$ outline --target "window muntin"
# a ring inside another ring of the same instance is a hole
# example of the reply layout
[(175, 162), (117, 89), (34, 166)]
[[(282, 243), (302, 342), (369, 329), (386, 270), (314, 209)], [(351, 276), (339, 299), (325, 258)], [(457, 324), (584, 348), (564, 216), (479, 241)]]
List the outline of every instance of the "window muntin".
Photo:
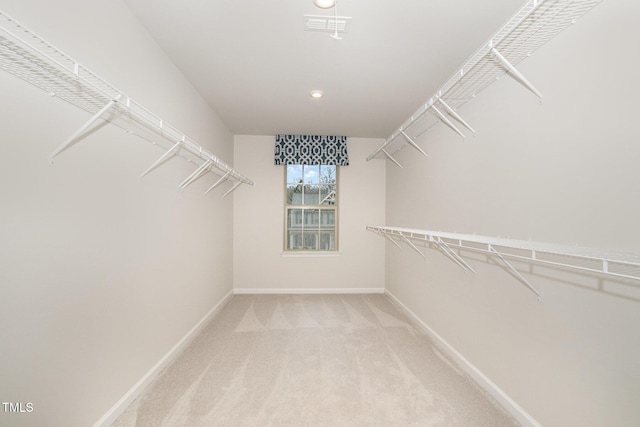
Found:
[(286, 195), (285, 218), (286, 225), (285, 246), (285, 251), (337, 251), (337, 167), (333, 165), (286, 165)]

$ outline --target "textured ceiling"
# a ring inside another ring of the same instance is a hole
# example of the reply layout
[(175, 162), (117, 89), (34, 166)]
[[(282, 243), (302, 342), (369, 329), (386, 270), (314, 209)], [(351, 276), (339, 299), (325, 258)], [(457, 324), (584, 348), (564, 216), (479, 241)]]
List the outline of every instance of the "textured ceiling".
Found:
[[(349, 33), (334, 41), (327, 33), (304, 31), (304, 14), (333, 15), (333, 10), (323, 11), (314, 6), (312, 0), (125, 0), (152, 36), (235, 134), (272, 134), (285, 133), (328, 134), (361, 137), (387, 137), (439, 88), (454, 71), (524, 4), (525, 0), (401, 0), (397, 1), (367, 0), (338, 0), (338, 15), (352, 17)], [(312, 100), (308, 93), (314, 89), (324, 90), (325, 96), (322, 100)]]

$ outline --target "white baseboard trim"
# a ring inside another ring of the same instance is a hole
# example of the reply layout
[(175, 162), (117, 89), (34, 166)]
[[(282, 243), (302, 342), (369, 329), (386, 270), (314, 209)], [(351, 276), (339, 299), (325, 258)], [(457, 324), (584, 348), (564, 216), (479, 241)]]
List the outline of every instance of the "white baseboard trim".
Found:
[(95, 427), (106, 427), (111, 425), (124, 411), (144, 390), (158, 375), (161, 371), (173, 361), (181, 352), (198, 334), (203, 328), (207, 324), (225, 307), (232, 298), (234, 294), (233, 289), (214, 307), (161, 359), (106, 413), (92, 426)]
[(274, 288), (270, 289), (254, 288), (237, 288), (233, 290), (236, 295), (245, 294), (383, 294), (386, 290), (383, 288), (307, 288), (292, 288), (290, 289), (286, 288), (280, 289)]
[(501, 389), (457, 351), (397, 298), (397, 297), (386, 289), (384, 294), (388, 295), (393, 302), (421, 327), (421, 328), (432, 340), (436, 346), (442, 350), (468, 375), (484, 390), (491, 396), (514, 418), (523, 426), (538, 427), (542, 427), (539, 423)]

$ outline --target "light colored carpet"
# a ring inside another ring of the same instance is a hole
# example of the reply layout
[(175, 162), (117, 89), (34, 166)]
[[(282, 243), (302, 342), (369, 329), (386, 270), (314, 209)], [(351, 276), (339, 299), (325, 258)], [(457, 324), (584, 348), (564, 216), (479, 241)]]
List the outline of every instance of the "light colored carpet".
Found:
[(429, 338), (418, 329), (383, 295), (237, 295), (184, 351), (114, 423), (115, 427), (144, 426), (160, 427), (251, 426), (511, 426), (518, 425), (435, 348)]

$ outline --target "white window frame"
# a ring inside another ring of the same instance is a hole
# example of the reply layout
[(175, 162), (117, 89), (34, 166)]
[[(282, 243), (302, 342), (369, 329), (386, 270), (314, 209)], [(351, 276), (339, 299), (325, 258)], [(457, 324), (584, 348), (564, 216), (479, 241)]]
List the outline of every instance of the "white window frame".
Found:
[[(338, 203), (339, 193), (339, 166), (335, 165), (335, 179), (334, 190), (324, 197), (320, 204), (304, 204), (304, 190), (305, 182), (302, 183), (303, 195), (301, 204), (289, 204), (288, 199), (289, 194), (288, 189), (289, 184), (287, 177), (287, 168), (292, 165), (285, 165), (284, 170), (284, 218), (283, 251), (284, 255), (308, 254), (312, 255), (331, 254), (337, 254), (339, 246), (338, 232), (339, 214)], [(302, 210), (302, 216), (299, 220), (301, 236), (301, 244), (291, 248), (290, 231), (299, 231), (289, 227), (289, 212), (292, 210)], [(305, 245), (305, 231), (310, 229), (305, 227), (305, 215), (313, 214), (312, 223), (314, 233), (308, 236), (316, 236), (315, 249)], [(333, 232), (333, 249), (321, 249), (322, 231), (327, 232)], [(322, 215), (322, 211), (333, 211), (333, 225), (322, 220), (329, 217)], [(333, 203), (329, 204), (323, 204), (321, 203), (329, 197), (333, 198)], [(329, 165), (302, 165), (303, 167), (324, 166)], [(332, 228), (322, 226), (334, 225)]]

